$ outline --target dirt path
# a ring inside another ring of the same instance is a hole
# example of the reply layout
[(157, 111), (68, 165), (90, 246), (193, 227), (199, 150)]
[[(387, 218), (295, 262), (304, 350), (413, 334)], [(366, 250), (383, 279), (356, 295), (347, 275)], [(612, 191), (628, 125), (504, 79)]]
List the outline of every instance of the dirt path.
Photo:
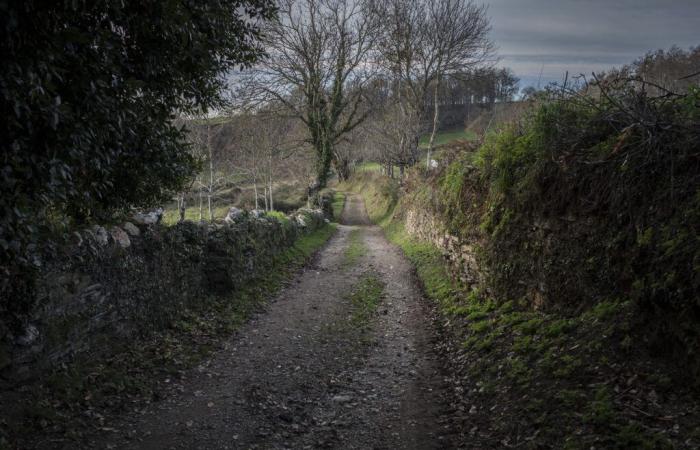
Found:
[[(168, 449), (275, 449), (332, 448), (355, 449), (427, 449), (452, 447), (446, 423), (443, 379), (433, 348), (434, 339), (428, 307), (424, 304), (409, 264), (397, 249), (387, 242), (378, 227), (370, 225), (360, 197), (349, 196), (339, 230), (311, 265), (281, 292), (264, 313), (253, 319), (213, 358), (180, 380), (173, 381), (172, 395), (146, 411), (128, 418), (118, 426), (119, 432), (102, 436), (89, 444), (97, 448)], [(352, 306), (348, 296), (362, 275), (371, 273), (385, 282), (385, 295), (371, 324), (371, 331), (362, 333), (347, 325)], [(358, 229), (366, 250), (358, 260), (349, 265), (345, 253), (353, 229)]]

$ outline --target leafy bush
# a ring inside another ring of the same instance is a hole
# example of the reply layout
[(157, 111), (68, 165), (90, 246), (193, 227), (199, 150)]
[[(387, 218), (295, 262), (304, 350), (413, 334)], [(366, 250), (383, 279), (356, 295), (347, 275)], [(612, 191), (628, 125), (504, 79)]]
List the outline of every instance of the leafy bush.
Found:
[[(112, 213), (133, 206), (149, 206), (168, 198), (172, 192), (180, 189), (193, 174), (197, 163), (186, 149), (183, 131), (174, 124), (174, 113), (193, 113), (222, 104), (221, 89), (226, 84), (225, 73), (239, 66), (252, 63), (263, 52), (257, 43), (259, 19), (269, 19), (276, 11), (273, 0), (232, 0), (195, 2), (180, 0), (155, 0), (44, 2), (29, 0), (0, 4), (0, 51), (4, 57), (0, 76), (0, 142), (4, 151), (0, 184), (0, 273), (4, 281), (0, 283), (0, 311), (19, 307), (8, 303), (31, 297), (26, 291), (32, 287), (29, 269), (35, 262), (35, 251), (41, 232), (49, 232), (58, 224), (110, 219)], [(26, 283), (8, 282), (25, 276)]]
[(486, 247), (486, 264), (490, 269), (492, 287), (506, 299), (531, 296), (531, 283), (517, 283), (522, 279), (539, 280), (545, 284), (549, 300), (557, 304), (579, 305), (608, 297), (626, 296), (636, 299), (650, 320), (649, 339), (662, 353), (684, 347), (690, 352), (697, 345), (698, 333), (694, 330), (700, 317), (700, 240), (696, 229), (700, 219), (700, 89), (691, 89), (687, 95), (648, 96), (637, 84), (628, 81), (599, 86), (600, 94), (577, 94), (553, 98), (534, 112), (523, 124), (488, 138), (475, 159), (482, 180), (489, 188), (483, 216), (484, 229), (489, 235)]

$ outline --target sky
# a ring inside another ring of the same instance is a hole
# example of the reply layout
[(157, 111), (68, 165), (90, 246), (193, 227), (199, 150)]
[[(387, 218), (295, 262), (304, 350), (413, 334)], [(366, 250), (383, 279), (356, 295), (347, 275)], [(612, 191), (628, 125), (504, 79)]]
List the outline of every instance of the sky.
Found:
[(700, 45), (700, 0), (480, 0), (487, 5), (492, 25), (492, 38), (497, 47), (501, 59), (498, 65), (512, 68), (521, 81), (521, 87), (540, 83), (542, 87), (552, 81), (562, 81), (567, 70), (573, 75), (587, 74), (630, 63), (650, 50), (661, 48), (667, 49), (674, 45), (684, 48)]

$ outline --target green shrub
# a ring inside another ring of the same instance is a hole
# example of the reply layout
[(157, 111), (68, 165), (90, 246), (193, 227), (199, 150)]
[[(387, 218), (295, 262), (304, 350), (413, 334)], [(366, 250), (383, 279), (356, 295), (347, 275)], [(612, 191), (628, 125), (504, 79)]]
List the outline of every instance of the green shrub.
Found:
[(137, 206), (149, 207), (166, 200), (190, 181), (199, 165), (186, 144), (185, 132), (175, 121), (175, 113), (194, 114), (224, 105), (223, 90), (227, 83), (225, 75), (230, 69), (254, 63), (263, 52), (258, 42), (260, 24), (248, 18), (272, 19), (276, 9), (272, 0), (235, 0), (196, 2), (177, 0), (143, 2), (139, 0), (51, 2), (28, 1), (3, 3), (0, 18), (0, 50), (4, 58), (0, 74), (0, 104), (2, 108), (0, 126), (0, 146), (4, 149), (0, 188), (0, 316), (16, 323), (31, 305), (22, 305), (30, 298), (34, 267), (38, 266), (48, 238), (72, 223), (109, 222), (113, 214)]

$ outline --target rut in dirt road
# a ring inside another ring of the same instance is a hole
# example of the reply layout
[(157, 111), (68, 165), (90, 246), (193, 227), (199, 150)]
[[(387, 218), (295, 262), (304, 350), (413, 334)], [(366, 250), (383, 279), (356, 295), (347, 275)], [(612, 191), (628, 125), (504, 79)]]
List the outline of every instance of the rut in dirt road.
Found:
[[(245, 449), (324, 448), (389, 449), (426, 449), (451, 448), (440, 362), (433, 349), (434, 335), (430, 320), (430, 309), (424, 303), (409, 264), (398, 249), (389, 244), (378, 227), (369, 224), (362, 200), (356, 196), (349, 196), (343, 214), (343, 224), (312, 264), (272, 301), (266, 311), (252, 320), (209, 361), (181, 380), (174, 390), (177, 394), (155, 405), (148, 413), (130, 418), (120, 425), (118, 436), (105, 436), (104, 441), (90, 443), (98, 447), (145, 449)], [(368, 330), (358, 330), (348, 325), (353, 312), (349, 296), (361, 278), (372, 274), (384, 282), (384, 294)], [(357, 260), (349, 262), (346, 253), (352, 239), (362, 241), (365, 250)]]

